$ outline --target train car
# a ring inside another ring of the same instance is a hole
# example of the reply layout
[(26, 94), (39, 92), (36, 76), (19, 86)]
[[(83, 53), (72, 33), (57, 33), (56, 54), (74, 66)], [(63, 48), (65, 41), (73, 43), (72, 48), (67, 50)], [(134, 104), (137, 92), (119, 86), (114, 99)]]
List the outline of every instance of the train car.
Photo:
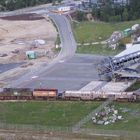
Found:
[(122, 92), (120, 93), (116, 93), (115, 96), (115, 100), (117, 101), (130, 102), (134, 101), (135, 99), (132, 92)]
[(136, 102), (140, 102), (140, 91), (135, 91), (133, 94), (134, 97)]
[[(132, 92), (127, 92), (129, 93), (125, 92), (119, 93), (114, 92), (110, 92), (96, 91), (98, 92), (94, 91), (65, 91), (63, 95), (63, 99), (68, 100), (86, 100), (84, 101), (93, 100), (106, 100), (110, 98), (112, 98), (112, 100), (119, 101), (134, 101), (136, 100)], [(138, 98), (137, 96), (136, 98)]]
[(68, 100), (86, 100), (84, 101), (93, 100), (99, 100), (100, 99), (100, 95), (98, 93), (91, 91), (65, 91), (63, 94), (63, 99)]
[(62, 95), (63, 100), (80, 100), (82, 98), (80, 96), (80, 92), (78, 91), (65, 91)]
[(127, 102), (129, 101), (133, 102), (135, 101), (139, 102), (140, 100), (140, 93), (139, 91), (135, 92), (117, 92), (119, 93), (114, 92), (96, 91), (66, 91), (62, 93), (58, 93), (58, 90), (56, 89), (34, 89), (34, 90), (27, 88), (5, 88), (0, 90), (0, 100), (71, 100), (75, 101), (79, 100), (86, 101), (103, 100), (105, 100), (111, 98), (116, 101), (123, 101)]
[(85, 101), (92, 100), (93, 97), (91, 92), (89, 91), (80, 91), (80, 99), (83, 100), (87, 100)]
[(3, 88), (0, 88), (0, 93), (1, 93), (5, 90)]
[(93, 95), (93, 100), (100, 100), (100, 101), (108, 99), (110, 96), (110, 94), (113, 95), (111, 94), (113, 93), (108, 93), (101, 91), (97, 91), (95, 92), (94, 90)]
[(34, 89), (33, 92), (33, 98), (36, 100), (54, 100), (55, 99), (56, 100), (58, 92), (58, 90), (56, 89)]
[(4, 87), (3, 92), (0, 93), (0, 100), (32, 100), (32, 90), (27, 88), (19, 88), (21, 89), (17, 88), (5, 88)]

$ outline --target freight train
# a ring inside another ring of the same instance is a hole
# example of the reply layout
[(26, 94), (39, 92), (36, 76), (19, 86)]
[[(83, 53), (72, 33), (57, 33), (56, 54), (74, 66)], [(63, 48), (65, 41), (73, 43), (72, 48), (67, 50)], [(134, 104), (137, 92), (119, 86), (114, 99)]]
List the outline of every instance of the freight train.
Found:
[(24, 88), (18, 88), (20, 89), (16, 88), (15, 89), (13, 88), (3, 88), (5, 89), (1, 90), (0, 95), (0, 100), (47, 100), (56, 99), (56, 98), (58, 94), (58, 90), (56, 89), (33, 89), (35, 90), (27, 88), (22, 89)]
[(122, 92), (118, 93), (112, 92), (94, 91), (66, 91), (62, 93), (59, 93), (57, 89), (33, 89), (35, 90), (29, 89), (17, 89), (5, 88), (0, 91), (0, 100), (65, 100), (70, 100), (75, 101), (80, 100), (84, 101), (105, 100), (111, 98), (115, 101), (124, 101), (135, 102), (139, 102), (140, 100), (140, 92)]

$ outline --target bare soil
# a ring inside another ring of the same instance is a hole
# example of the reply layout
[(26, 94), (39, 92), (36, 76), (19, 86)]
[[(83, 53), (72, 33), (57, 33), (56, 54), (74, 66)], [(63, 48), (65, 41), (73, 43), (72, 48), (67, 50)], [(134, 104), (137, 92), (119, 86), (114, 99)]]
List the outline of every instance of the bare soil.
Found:
[(34, 13), (32, 14), (25, 14), (10, 16), (0, 17), (0, 19), (7, 20), (11, 20), (12, 21), (17, 20), (15, 21), (20, 20), (37, 20), (46, 19), (40, 15)]
[[(3, 64), (25, 62), (27, 63), (21, 68), (15, 70), (17, 71), (12, 70), (9, 74), (6, 71), (5, 75), (3, 72), (0, 76), (1, 77), (5, 77), (5, 76), (9, 77), (9, 75), (15, 75), (11, 73), (18, 73), (18, 70), (20, 73), (30, 68), (32, 68), (40, 66), (40, 64), (50, 62), (57, 55), (56, 52), (52, 51), (55, 46), (55, 44), (57, 37), (57, 33), (56, 29), (49, 18), (46, 16), (42, 16), (35, 14), (23, 14), (25, 15), (13, 16), (1, 17), (0, 20), (0, 63)], [(26, 51), (35, 51), (38, 55), (37, 59), (32, 60), (28, 60), (27, 56), (26, 55)], [(36, 40), (42, 40), (46, 43), (42, 44), (36, 43)], [(1, 81), (4, 78), (0, 78)]]
[(53, 132), (33, 132), (19, 131), (3, 130), (1, 130), (0, 133), (0, 140), (139, 140), (139, 137), (132, 137), (116, 136), (117, 137), (109, 136), (97, 136), (96, 134), (90, 135), (87, 134), (87, 135), (72, 133)]
[[(0, 60), (0, 63), (15, 62), (25, 60), (26, 58), (25, 52), (29, 50), (39, 51), (40, 53), (45, 51), (49, 51), (50, 49), (54, 47), (57, 35), (56, 29), (55, 29), (50, 20), (46, 17), (46, 18), (33, 15), (35, 14), (30, 14), (28, 15), (24, 15), (8, 17), (3, 17), (3, 19), (0, 19), (0, 54), (2, 55), (6, 54), (8, 56), (2, 56)], [(43, 40), (47, 43), (42, 45), (38, 44), (35, 43), (35, 40)]]

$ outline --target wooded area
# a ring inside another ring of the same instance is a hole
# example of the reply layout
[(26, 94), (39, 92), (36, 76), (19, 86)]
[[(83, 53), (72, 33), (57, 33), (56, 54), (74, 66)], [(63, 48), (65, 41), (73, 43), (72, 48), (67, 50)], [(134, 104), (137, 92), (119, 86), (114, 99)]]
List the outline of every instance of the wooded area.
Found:
[[(27, 7), (32, 6), (43, 4), (48, 3), (54, 2), (57, 0), (0, 0), (0, 11), (10, 11), (18, 9)], [(58, 0), (60, 1), (62, 0)]]
[(126, 21), (135, 20), (140, 18), (140, 1), (138, 0), (129, 0), (129, 1), (126, 5), (122, 3), (123, 4), (117, 5), (119, 4), (114, 4), (113, 5), (112, 0), (106, 0), (105, 4), (99, 8), (100, 7), (94, 7), (92, 11), (93, 16), (97, 19), (104, 21), (112, 21), (110, 22), (115, 21)]
[[(108, 22), (121, 21), (126, 21), (135, 20), (140, 18), (140, 1), (138, 0), (127, 0), (129, 1), (128, 4), (123, 4), (123, 3), (119, 5), (118, 4), (114, 4), (113, 5), (112, 0), (105, 0), (104, 4), (101, 6), (96, 6), (92, 7), (92, 15), (93, 15), (95, 19)], [(18, 9), (27, 7), (32, 6), (48, 3), (55, 3), (57, 1), (59, 2), (63, 0), (0, 0), (0, 11), (10, 11)], [(78, 20), (84, 20), (84, 13), (80, 12), (78, 14), (80, 19)]]

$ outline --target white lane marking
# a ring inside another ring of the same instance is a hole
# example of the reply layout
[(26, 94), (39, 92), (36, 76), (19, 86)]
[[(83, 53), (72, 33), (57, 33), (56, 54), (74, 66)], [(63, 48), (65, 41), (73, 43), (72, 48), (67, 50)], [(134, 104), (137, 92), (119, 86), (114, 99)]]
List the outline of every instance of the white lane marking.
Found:
[(60, 60), (59, 63), (64, 63), (65, 61), (64, 60)]
[(30, 78), (35, 79), (39, 77), (37, 76), (34, 76)]

